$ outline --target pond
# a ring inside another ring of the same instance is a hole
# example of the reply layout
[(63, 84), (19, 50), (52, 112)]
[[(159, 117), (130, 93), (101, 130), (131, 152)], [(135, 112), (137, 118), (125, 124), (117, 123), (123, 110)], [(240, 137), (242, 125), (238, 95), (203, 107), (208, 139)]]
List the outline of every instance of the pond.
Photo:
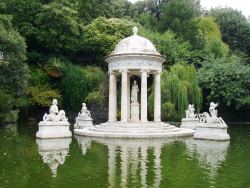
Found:
[(47, 187), (59, 188), (78, 187), (175, 187), (181, 188), (184, 187), (240, 187), (245, 188), (250, 187), (250, 126), (244, 125), (229, 126), (230, 142), (225, 142), (205, 141), (189, 139), (182, 139), (130, 140), (108, 139), (97, 139), (75, 136), (71, 139), (65, 139), (39, 140), (35, 138), (36, 126), (31, 124), (19, 126), (8, 125), (0, 129), (0, 187), (20, 188)]

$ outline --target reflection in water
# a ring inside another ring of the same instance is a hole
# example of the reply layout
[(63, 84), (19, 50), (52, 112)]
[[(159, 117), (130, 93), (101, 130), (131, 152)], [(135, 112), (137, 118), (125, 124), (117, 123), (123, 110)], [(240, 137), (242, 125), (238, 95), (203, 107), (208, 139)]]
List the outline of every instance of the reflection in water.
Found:
[(55, 177), (56, 177), (57, 173), (57, 170), (58, 166), (64, 164), (66, 156), (68, 155), (69, 150), (69, 146), (71, 142), (72, 139), (70, 138), (59, 138), (55, 139), (36, 139), (36, 143), (38, 144), (38, 151), (39, 153), (42, 157), (44, 163), (48, 164), (52, 172), (52, 176)]
[(85, 156), (88, 150), (91, 146), (91, 140), (85, 137), (80, 137), (75, 135), (75, 137), (81, 148), (83, 156), (84, 154)]
[[(94, 138), (81, 137), (75, 136), (82, 149), (84, 155), (90, 146), (90, 140), (106, 145), (108, 149), (108, 179), (109, 187), (128, 187), (130, 183), (135, 183), (140, 178), (140, 183), (139, 187), (146, 187), (148, 184), (147, 179), (152, 170), (154, 175), (153, 180), (153, 187), (159, 187), (161, 182), (162, 177), (161, 172), (161, 149), (164, 144), (174, 141), (172, 140), (144, 140), (140, 139), (140, 140), (133, 139), (129, 140), (121, 139), (108, 139)], [(154, 155), (152, 156), (149, 157), (150, 152)], [(150, 170), (149, 167), (149, 162), (150, 164)]]
[(229, 141), (217, 142), (219, 141), (201, 140), (188, 139), (185, 141), (186, 143), (187, 148), (191, 154), (196, 153), (200, 156), (199, 157), (200, 162), (202, 162), (210, 166), (211, 168), (211, 176), (215, 176), (217, 174), (217, 170), (219, 166), (225, 159), (227, 152), (228, 147), (230, 142)]

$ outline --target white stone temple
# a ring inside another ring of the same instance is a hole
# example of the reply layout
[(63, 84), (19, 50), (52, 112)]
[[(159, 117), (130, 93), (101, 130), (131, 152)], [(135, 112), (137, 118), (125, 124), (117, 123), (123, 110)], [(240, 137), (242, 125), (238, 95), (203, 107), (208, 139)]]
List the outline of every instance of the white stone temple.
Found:
[[(165, 60), (163, 56), (158, 52), (153, 44), (147, 39), (142, 37), (137, 34), (138, 30), (136, 26), (133, 29), (133, 35), (122, 40), (118, 43), (113, 52), (105, 58), (108, 64), (109, 74), (109, 107), (108, 122), (93, 127), (82, 129), (74, 129), (74, 133), (79, 135), (99, 137), (114, 137), (121, 138), (119, 137), (130, 138), (167, 137), (192, 136), (195, 131), (180, 128), (161, 122), (161, 79), (162, 65)], [(154, 117), (153, 121), (149, 122), (148, 117), (147, 103), (148, 99), (148, 76), (154, 76)], [(118, 101), (117, 92), (121, 86), (121, 118), (118, 122), (117, 115), (118, 110), (117, 105)], [(136, 80), (131, 80), (135, 75), (141, 79), (139, 85)], [(121, 79), (121, 85), (118, 84), (117, 79), (119, 76)]]

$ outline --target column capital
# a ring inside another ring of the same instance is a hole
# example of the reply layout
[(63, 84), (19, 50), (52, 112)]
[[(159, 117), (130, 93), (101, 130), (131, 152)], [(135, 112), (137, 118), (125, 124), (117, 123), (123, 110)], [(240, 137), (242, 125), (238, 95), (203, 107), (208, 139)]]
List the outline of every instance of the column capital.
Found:
[(141, 69), (140, 72), (143, 73), (144, 72), (149, 73), (151, 71), (147, 69)]
[(161, 74), (163, 72), (159, 70), (157, 71), (155, 71), (154, 74)]
[(109, 76), (111, 74), (116, 74), (116, 71), (112, 70), (109, 70), (108, 72)]
[(125, 72), (128, 73), (130, 72), (126, 69), (122, 69), (118, 71), (121, 73)]

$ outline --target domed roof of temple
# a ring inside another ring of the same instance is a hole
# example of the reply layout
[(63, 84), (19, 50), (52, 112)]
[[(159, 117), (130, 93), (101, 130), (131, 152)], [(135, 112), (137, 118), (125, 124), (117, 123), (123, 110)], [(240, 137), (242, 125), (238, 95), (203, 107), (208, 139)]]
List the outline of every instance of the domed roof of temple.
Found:
[(138, 31), (137, 27), (134, 27), (133, 30), (133, 35), (122, 40), (117, 44), (114, 50), (110, 55), (112, 56), (112, 55), (131, 54), (145, 54), (156, 55), (160, 55), (160, 54), (156, 49), (152, 42), (145, 38), (137, 35)]

